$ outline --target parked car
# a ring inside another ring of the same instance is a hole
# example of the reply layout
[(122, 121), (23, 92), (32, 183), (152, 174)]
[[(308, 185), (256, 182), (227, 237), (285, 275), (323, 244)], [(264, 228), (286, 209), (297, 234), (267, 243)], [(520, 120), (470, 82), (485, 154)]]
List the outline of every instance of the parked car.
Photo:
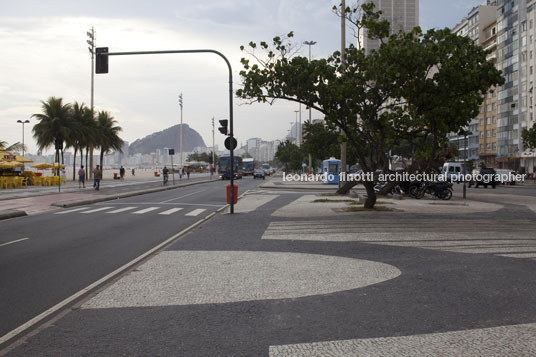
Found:
[(253, 175), (253, 177), (254, 179), (259, 178), (265, 179), (265, 170), (261, 169), (255, 169)]
[(478, 180), (474, 182), (476, 189), (477, 187), (478, 189), (479, 185), (483, 185), (485, 189), (489, 185), (493, 186), (492, 187), (492, 188), (496, 188), (497, 183), (496, 178), (496, 173), (495, 169), (491, 168), (481, 168), (479, 174), (479, 180)]

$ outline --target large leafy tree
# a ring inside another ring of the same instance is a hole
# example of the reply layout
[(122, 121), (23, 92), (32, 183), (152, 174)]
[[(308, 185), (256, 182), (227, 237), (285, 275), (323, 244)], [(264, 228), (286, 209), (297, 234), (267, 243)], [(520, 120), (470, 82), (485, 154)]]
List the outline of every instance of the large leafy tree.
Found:
[(524, 145), (529, 149), (535, 149), (536, 147), (536, 124), (534, 124), (531, 128), (527, 129), (523, 129), (522, 134), (522, 140)]
[[(444, 144), (448, 132), (457, 131), (476, 116), (484, 95), (491, 86), (503, 84), (502, 78), (492, 63), (486, 62), (486, 52), (470, 40), (453, 34), (448, 30), (430, 30), (424, 35), (419, 27), (408, 33), (389, 34), (389, 22), (379, 20), (379, 14), (374, 12), (372, 3), (363, 4), (361, 17), (355, 20), (356, 26), (369, 28), (369, 36), (382, 39), (379, 50), (368, 53), (353, 46), (345, 49), (343, 62), (340, 51), (327, 58), (310, 61), (305, 57), (293, 56), (292, 33), (287, 38), (275, 37), (272, 44), (250, 42), (248, 51), (253, 59), (241, 59), (244, 68), (240, 73), (244, 86), (237, 91), (238, 97), (255, 102), (270, 102), (281, 99), (299, 102), (324, 114), (326, 122), (341, 129), (346, 133), (348, 143), (355, 151), (360, 165), (365, 172), (373, 172), (387, 167), (388, 162), (387, 153), (404, 139), (419, 137), (430, 137), (434, 146), (430, 150), (430, 155), (434, 157)], [(368, 192), (365, 207), (372, 208), (376, 201), (373, 182), (363, 182)], [(259, 47), (265, 53), (262, 57), (256, 53)]]
[(122, 149), (124, 142), (119, 136), (119, 132), (121, 132), (122, 128), (116, 125), (117, 122), (109, 112), (104, 111), (100, 111), (97, 116), (97, 126), (96, 124), (97, 132), (97, 136), (96, 140), (100, 148), (100, 167), (103, 168), (103, 160), (105, 154), (113, 151), (117, 151), (122, 152)]
[(301, 170), (304, 158), (304, 154), (302, 150), (296, 145), (287, 140), (287, 141), (280, 143), (278, 147), (274, 158), (280, 163), (284, 165), (286, 171), (296, 171)]
[[(313, 166), (317, 167), (318, 162), (333, 157), (339, 157), (340, 153), (340, 143), (343, 138), (340, 133), (334, 128), (322, 123), (314, 123), (304, 122), (304, 141), (301, 147), (304, 152), (310, 153), (313, 160)], [(347, 162), (354, 164), (357, 160), (355, 152), (351, 146), (347, 152)]]

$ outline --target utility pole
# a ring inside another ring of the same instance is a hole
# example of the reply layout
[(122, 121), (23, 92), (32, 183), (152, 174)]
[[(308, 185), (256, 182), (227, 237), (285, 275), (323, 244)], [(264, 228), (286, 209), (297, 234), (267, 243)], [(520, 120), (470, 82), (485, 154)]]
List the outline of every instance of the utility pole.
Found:
[(300, 110), (295, 110), (294, 112), (296, 113), (295, 126), (295, 134), (296, 146), (299, 146), (298, 133), (298, 112), (300, 112)]
[[(345, 18), (346, 14), (345, 12), (346, 8), (345, 4), (345, 0), (342, 0), (341, 5), (341, 68), (344, 70), (346, 66), (345, 55), (345, 42), (346, 44), (345, 35)], [(341, 143), (341, 173), (340, 178), (345, 178), (346, 168), (346, 153), (347, 149), (346, 140)], [(344, 185), (344, 181), (339, 178), (339, 189)], [(346, 133), (341, 127), (341, 133), (344, 139), (346, 138)]]
[[(306, 41), (303, 43), (309, 47), (309, 62), (311, 62), (311, 46), (315, 45), (317, 43), (314, 41)], [(308, 156), (309, 172), (312, 172), (312, 156), (309, 152)], [(309, 108), (309, 125), (313, 124), (312, 123), (312, 110), (310, 106)]]
[[(94, 116), (94, 70), (95, 52), (96, 40), (95, 31), (93, 27), (87, 32), (88, 39), (87, 42), (90, 47), (87, 47), (91, 55), (91, 97), (90, 102), (92, 119)], [(89, 175), (89, 179), (93, 178), (93, 148), (91, 145), (90, 150), (90, 159), (89, 168), (86, 167), (86, 175)]]
[(214, 133), (215, 135), (214, 117), (212, 119), (212, 141), (212, 165), (210, 174), (210, 179), (212, 179), (212, 172), (213, 168), (215, 172), (215, 138)]
[(179, 156), (180, 164), (180, 169), (184, 168), (183, 167), (183, 144), (182, 146), (183, 140), (183, 96), (182, 91), (179, 96), (180, 114), (180, 123), (179, 144), (179, 152), (180, 158)]

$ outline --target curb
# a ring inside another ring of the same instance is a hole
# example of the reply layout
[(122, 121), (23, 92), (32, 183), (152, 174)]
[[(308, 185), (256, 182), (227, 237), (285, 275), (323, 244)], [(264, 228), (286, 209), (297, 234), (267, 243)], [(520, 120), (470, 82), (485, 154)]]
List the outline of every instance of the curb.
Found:
[(0, 220), (8, 219), (13, 218), (24, 216), (27, 216), (27, 213), (25, 211), (21, 210), (8, 210), (4, 211), (0, 211)]
[(129, 197), (158, 192), (170, 190), (205, 183), (213, 182), (216, 180), (205, 180), (174, 186), (168, 186), (149, 189), (135, 191), (115, 194), (105, 195), (105, 196), (88, 199), (74, 200), (54, 203), (50, 205), (53, 206), (63, 208), (67, 208), (79, 206), (89, 204), (113, 200)]

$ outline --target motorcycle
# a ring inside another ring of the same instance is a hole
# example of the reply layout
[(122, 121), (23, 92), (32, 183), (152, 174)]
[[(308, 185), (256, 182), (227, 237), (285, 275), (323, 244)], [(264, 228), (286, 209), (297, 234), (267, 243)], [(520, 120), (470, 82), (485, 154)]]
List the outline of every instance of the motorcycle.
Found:
[(415, 194), (415, 198), (419, 199), (423, 198), (426, 193), (434, 197), (445, 200), (450, 200), (452, 196), (452, 190), (453, 184), (448, 182), (426, 182), (422, 187), (417, 190)]

